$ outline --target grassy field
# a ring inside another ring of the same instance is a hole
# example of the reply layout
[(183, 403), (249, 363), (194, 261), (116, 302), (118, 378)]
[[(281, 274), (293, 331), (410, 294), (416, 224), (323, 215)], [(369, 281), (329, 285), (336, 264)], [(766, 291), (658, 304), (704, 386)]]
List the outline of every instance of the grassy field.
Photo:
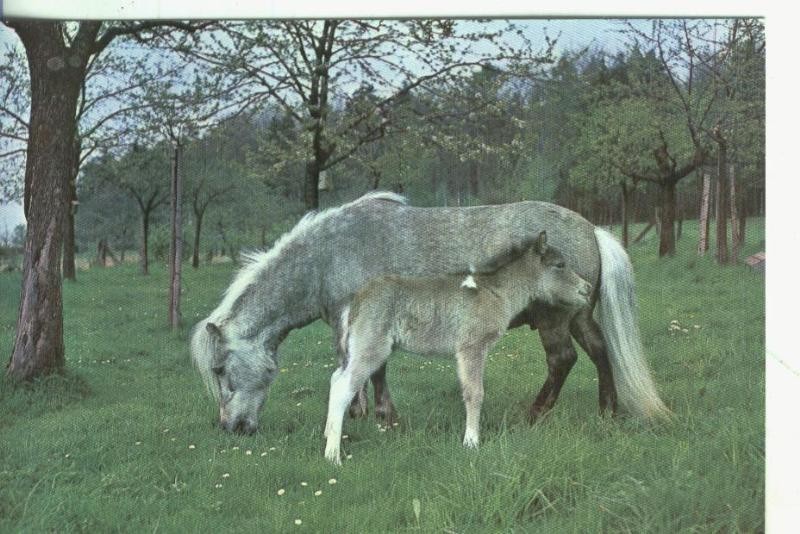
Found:
[[(525, 411), (545, 377), (545, 361), (536, 331), (513, 330), (497, 345), (488, 362), (480, 451), (462, 449), (463, 410), (452, 360), (396, 355), (389, 363), (389, 379), (402, 422), (397, 429), (380, 429), (374, 418), (345, 422), (345, 464), (338, 469), (322, 459), (322, 429), (333, 354), (331, 331), (319, 322), (293, 333), (282, 345), (280, 371), (262, 416), (260, 432), (250, 437), (229, 436), (213, 426), (216, 410), (189, 361), (187, 337), (190, 326), (213, 308), (232, 277), (232, 265), (218, 265), (185, 271), (184, 329), (174, 335), (165, 328), (167, 282), (163, 267), (144, 278), (130, 265), (80, 272), (78, 282), (65, 284), (65, 324), (68, 372), (23, 389), (0, 383), (0, 532), (82, 531), (359, 532), (752, 532), (764, 529), (764, 279), (741, 266), (719, 268), (710, 257), (696, 258), (696, 226), (686, 222), (676, 258), (656, 259), (655, 234), (633, 248), (644, 345), (664, 398), (678, 416), (673, 424), (651, 427), (621, 418), (613, 420), (597, 417), (597, 378), (590, 360), (582, 354), (549, 418), (532, 427), (525, 423)], [(16, 322), (19, 274), (1, 274), (0, 279), (0, 355), (9, 357)], [(763, 220), (748, 220), (747, 255), (763, 249)], [(669, 330), (675, 320), (682, 330)]]

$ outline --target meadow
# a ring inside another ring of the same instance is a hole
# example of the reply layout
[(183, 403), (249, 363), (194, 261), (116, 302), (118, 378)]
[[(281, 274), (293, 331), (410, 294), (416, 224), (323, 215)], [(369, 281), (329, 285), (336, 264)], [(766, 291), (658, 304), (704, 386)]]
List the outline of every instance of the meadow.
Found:
[[(636, 276), (643, 341), (662, 396), (677, 416), (671, 424), (648, 425), (624, 418), (598, 417), (596, 370), (582, 351), (552, 413), (533, 427), (525, 421), (526, 410), (545, 378), (544, 354), (536, 332), (521, 328), (509, 332), (495, 347), (487, 366), (480, 450), (462, 448), (464, 416), (453, 360), (397, 354), (390, 360), (388, 377), (401, 422), (387, 430), (373, 417), (345, 421), (344, 464), (338, 468), (323, 460), (323, 427), (330, 374), (335, 364), (331, 330), (320, 321), (292, 333), (280, 348), (280, 374), (272, 388), (255, 436), (224, 434), (215, 424), (217, 409), (190, 363), (187, 338), (191, 326), (214, 308), (236, 269), (229, 263), (184, 270), (183, 328), (174, 334), (166, 328), (167, 276), (163, 266), (153, 265), (151, 276), (141, 276), (134, 264), (84, 271), (64, 287), (67, 372), (22, 388), (0, 382), (0, 532), (404, 532), (752, 532), (764, 530), (764, 278), (741, 265), (719, 268), (711, 255), (696, 257), (696, 223), (686, 222), (676, 257), (657, 259), (654, 233), (631, 249)], [(0, 275), (0, 356), (7, 360), (13, 343), (20, 281), (19, 273)], [(744, 256), (764, 249), (763, 220), (750, 219)]]

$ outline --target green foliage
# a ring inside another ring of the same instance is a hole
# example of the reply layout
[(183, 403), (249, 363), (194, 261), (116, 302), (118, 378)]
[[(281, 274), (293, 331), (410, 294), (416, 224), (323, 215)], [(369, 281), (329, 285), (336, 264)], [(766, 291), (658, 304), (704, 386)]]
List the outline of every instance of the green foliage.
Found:
[[(598, 419), (596, 371), (582, 352), (550, 417), (530, 428), (524, 414), (547, 371), (537, 332), (519, 328), (508, 333), (493, 350), (488, 363), (480, 451), (466, 450), (460, 445), (464, 414), (453, 361), (396, 354), (389, 365), (389, 381), (401, 416), (400, 427), (383, 432), (372, 418), (346, 421), (344, 450), (353, 456), (337, 469), (321, 458), (322, 428), (335, 351), (330, 330), (319, 322), (292, 333), (281, 347), (280, 372), (261, 418), (262, 429), (250, 438), (224, 434), (213, 424), (217, 411), (188, 360), (188, 329), (216, 305), (234, 270), (230, 264), (185, 271), (184, 329), (173, 335), (166, 326), (166, 270), (156, 265), (150, 277), (139, 277), (134, 265), (92, 270), (64, 288), (67, 375), (23, 390), (0, 382), (0, 531), (248, 531), (395, 532), (403, 530), (477, 532), (752, 532), (764, 530), (764, 278), (740, 266), (718, 267), (711, 257), (695, 257), (696, 225), (686, 222), (675, 258), (655, 259), (648, 240), (632, 248), (644, 345), (662, 395), (677, 415), (674, 424), (650, 427), (622, 418)], [(0, 346), (10, 346), (16, 317), (19, 274), (0, 274)], [(763, 242), (763, 220), (750, 219), (745, 254), (756, 252)]]

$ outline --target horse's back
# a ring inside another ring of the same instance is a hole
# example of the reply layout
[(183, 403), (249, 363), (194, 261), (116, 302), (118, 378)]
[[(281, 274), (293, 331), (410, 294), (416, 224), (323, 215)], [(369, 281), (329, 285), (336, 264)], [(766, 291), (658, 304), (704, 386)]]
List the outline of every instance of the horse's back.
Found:
[(319, 255), (322, 261), (328, 262), (323, 270), (326, 282), (328, 304), (345, 301), (370, 279), (380, 275), (425, 276), (466, 271), (473, 266), (527, 240), (533, 239), (542, 231), (546, 231), (548, 243), (561, 251), (570, 267), (583, 278), (597, 285), (600, 269), (599, 253), (594, 235), (594, 226), (578, 214), (566, 208), (545, 202), (529, 201), (515, 203), (469, 207), (443, 207), (423, 208), (374, 199), (350, 205), (329, 227), (319, 245), (330, 253)]

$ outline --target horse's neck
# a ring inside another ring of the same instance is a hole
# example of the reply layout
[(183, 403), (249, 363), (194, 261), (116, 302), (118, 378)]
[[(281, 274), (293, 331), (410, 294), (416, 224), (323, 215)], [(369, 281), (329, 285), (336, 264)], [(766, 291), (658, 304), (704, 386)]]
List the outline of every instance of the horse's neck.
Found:
[(321, 316), (315, 295), (318, 291), (319, 278), (313, 271), (315, 263), (312, 258), (293, 256), (280, 258), (263, 269), (258, 275), (255, 282), (247, 289), (248, 294), (243, 296), (242, 303), (231, 318), (241, 333), (250, 337), (260, 336), (264, 343), (276, 348), (290, 331), (310, 323)]

